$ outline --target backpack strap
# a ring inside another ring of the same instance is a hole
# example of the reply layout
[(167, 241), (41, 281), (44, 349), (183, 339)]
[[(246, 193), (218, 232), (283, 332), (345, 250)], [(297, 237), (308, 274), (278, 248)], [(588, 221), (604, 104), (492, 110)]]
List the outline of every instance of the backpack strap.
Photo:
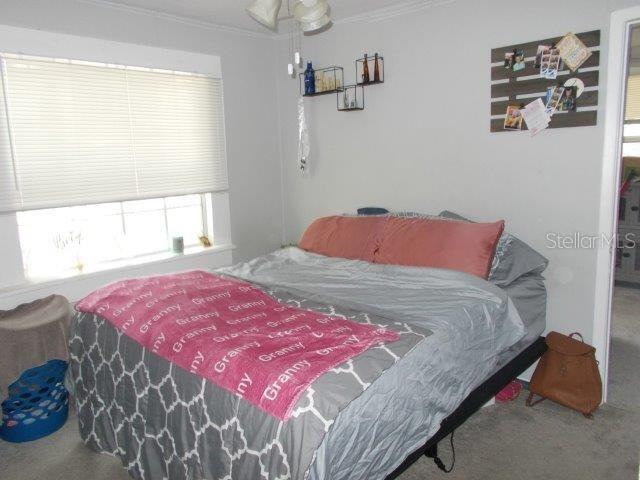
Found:
[(546, 399), (543, 397), (541, 397), (537, 400), (533, 401), (534, 395), (535, 394), (531, 392), (528, 397), (526, 401), (526, 406), (531, 407), (532, 407), (540, 403)]
[(574, 332), (569, 335), (568, 336), (568, 337), (573, 339), (575, 335), (576, 336), (580, 338), (579, 339), (583, 344), (584, 342), (584, 340), (582, 335), (578, 332)]

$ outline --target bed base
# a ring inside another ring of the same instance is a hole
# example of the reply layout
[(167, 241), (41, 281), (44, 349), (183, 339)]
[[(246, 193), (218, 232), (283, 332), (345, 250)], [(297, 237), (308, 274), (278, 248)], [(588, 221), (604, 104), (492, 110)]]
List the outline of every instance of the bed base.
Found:
[(547, 349), (544, 337), (541, 336), (534, 342), (470, 393), (454, 412), (442, 421), (440, 429), (420, 448), (409, 455), (402, 464), (397, 467), (385, 480), (395, 479), (411, 466), (415, 462), (424, 455), (434, 459), (438, 459), (437, 447), (439, 442), (448, 436), (497, 394), (511, 381), (537, 361)]

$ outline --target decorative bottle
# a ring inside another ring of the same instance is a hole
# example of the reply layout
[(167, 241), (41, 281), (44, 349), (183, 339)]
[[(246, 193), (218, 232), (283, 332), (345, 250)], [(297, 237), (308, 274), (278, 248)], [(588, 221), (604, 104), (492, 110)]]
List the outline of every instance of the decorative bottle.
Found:
[(381, 78), (380, 76), (379, 57), (378, 53), (375, 53), (375, 57), (374, 76), (374, 82), (380, 82)]
[(311, 95), (316, 92), (315, 85), (315, 72), (312, 65), (312, 62), (308, 62), (306, 70), (304, 74), (305, 91), (305, 95)]
[(362, 84), (366, 84), (370, 82), (370, 76), (368, 62), (368, 56), (365, 52), (364, 56), (363, 65)]

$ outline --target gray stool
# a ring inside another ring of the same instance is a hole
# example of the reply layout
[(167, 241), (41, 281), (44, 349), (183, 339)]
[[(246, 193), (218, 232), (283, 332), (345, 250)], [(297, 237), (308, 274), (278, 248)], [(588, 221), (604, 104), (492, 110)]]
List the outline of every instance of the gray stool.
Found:
[(68, 354), (67, 347), (71, 308), (67, 298), (57, 295), (53, 295), (27, 304), (21, 305), (12, 310), (0, 311), (0, 398), (4, 398), (7, 394), (7, 388), (9, 384), (17, 379), (23, 371), (52, 359), (68, 360)]

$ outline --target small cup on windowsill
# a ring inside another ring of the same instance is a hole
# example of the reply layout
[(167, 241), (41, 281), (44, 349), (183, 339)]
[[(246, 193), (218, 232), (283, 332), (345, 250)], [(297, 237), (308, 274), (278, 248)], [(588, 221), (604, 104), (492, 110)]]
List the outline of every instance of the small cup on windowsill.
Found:
[(184, 252), (184, 238), (181, 236), (177, 237), (173, 237), (172, 240), (172, 252), (176, 254), (183, 254)]

